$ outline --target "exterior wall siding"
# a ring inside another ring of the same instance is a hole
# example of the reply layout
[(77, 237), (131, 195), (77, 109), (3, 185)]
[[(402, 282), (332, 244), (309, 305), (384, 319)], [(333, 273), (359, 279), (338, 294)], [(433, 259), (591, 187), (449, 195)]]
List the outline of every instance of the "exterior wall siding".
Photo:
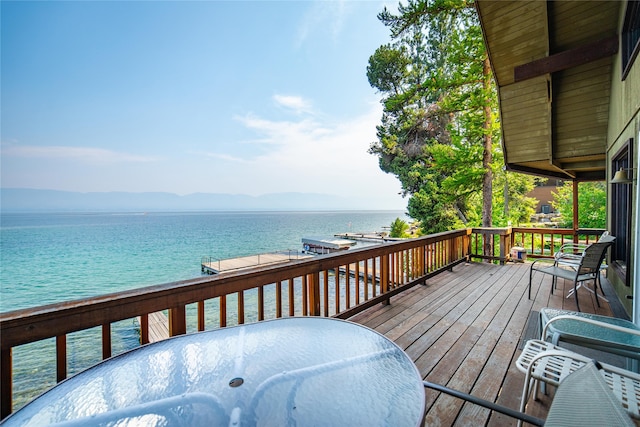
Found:
[[(640, 139), (640, 57), (636, 59), (625, 80), (622, 80), (622, 71), (621, 56), (619, 52), (614, 59), (614, 70), (612, 78), (609, 124), (607, 143), (607, 181), (611, 180), (615, 171), (611, 171), (611, 160), (630, 138), (634, 140), (632, 167), (636, 167), (638, 163), (638, 139)], [(627, 297), (634, 295), (640, 296), (640, 284), (632, 282), (633, 288), (628, 288), (617, 274), (609, 272), (608, 277), (625, 308), (631, 317), (633, 309), (633, 301)], [(632, 207), (631, 235), (635, 236), (637, 231), (635, 229), (638, 201), (636, 200), (638, 171), (636, 170), (633, 175), (636, 180), (632, 185), (632, 192), (633, 196)], [(634, 278), (634, 268), (637, 264), (637, 252), (635, 246), (635, 239), (631, 238), (631, 258), (629, 267), (629, 277)], [(607, 203), (609, 207), (607, 225), (610, 229), (611, 223), (613, 202), (609, 191)], [(620, 13), (618, 34), (621, 34), (626, 7), (622, 7)]]

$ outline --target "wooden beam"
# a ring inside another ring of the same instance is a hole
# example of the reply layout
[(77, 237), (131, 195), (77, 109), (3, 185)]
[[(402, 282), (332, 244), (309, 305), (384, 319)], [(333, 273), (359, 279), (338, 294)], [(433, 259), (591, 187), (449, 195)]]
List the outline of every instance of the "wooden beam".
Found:
[(618, 51), (619, 44), (617, 34), (615, 36), (597, 41), (593, 43), (562, 52), (521, 65), (514, 67), (514, 81), (518, 82), (542, 75), (556, 72), (575, 67), (581, 65), (616, 54)]

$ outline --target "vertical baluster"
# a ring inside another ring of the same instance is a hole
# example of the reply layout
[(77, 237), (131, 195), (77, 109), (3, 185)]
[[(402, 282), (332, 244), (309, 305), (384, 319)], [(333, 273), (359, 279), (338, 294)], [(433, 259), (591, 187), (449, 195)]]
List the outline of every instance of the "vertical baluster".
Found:
[(335, 314), (340, 313), (340, 268), (341, 267), (337, 266), (334, 269), (334, 277), (335, 297)]
[(245, 319), (244, 300), (244, 291), (240, 290), (237, 294), (238, 294), (237, 302), (238, 306), (238, 324), (244, 324)]
[(385, 292), (391, 289), (392, 289), (394, 280), (394, 270), (395, 260), (396, 254), (393, 252), (386, 257), (387, 259), (387, 264), (386, 262), (387, 270), (387, 286)]
[(351, 299), (350, 278), (350, 264), (345, 265), (345, 295), (346, 307), (344, 308), (349, 309), (351, 306)]
[(282, 283), (283, 282), (279, 281), (276, 284), (276, 318), (281, 318), (282, 316)]
[(148, 315), (147, 313), (140, 315), (140, 336), (141, 344), (143, 345), (149, 343), (149, 322)]
[(377, 288), (378, 283), (382, 283), (381, 282), (377, 277), (376, 273), (377, 267), (378, 257), (374, 257), (373, 259), (372, 257), (372, 280), (373, 284), (372, 291), (372, 297), (376, 297), (378, 289)]
[(226, 295), (223, 295), (219, 297), (219, 323), (220, 327), (226, 327), (227, 325), (227, 314), (226, 299)]
[(172, 336), (186, 334), (186, 308), (183, 304), (176, 307), (169, 309), (169, 335)]
[[(384, 254), (386, 255), (381, 255), (380, 260), (381, 264), (380, 266), (381, 288), (381, 294), (387, 293), (389, 289), (389, 275), (390, 271), (389, 270), (390, 259), (391, 254)], [(390, 303), (389, 298), (382, 303), (386, 305)]]
[(111, 357), (112, 352), (111, 337), (111, 324), (103, 324), (102, 327), (102, 358), (103, 360)]
[(355, 262), (355, 303), (356, 305), (360, 304), (360, 261)]
[(258, 320), (260, 321), (264, 320), (264, 288), (263, 286), (259, 286), (258, 291)]
[(308, 308), (309, 299), (307, 287), (307, 275), (305, 275), (301, 277), (301, 281), (302, 307), (302, 315), (307, 317), (308, 313)]
[(319, 272), (314, 272), (316, 273), (309, 274), (307, 282), (309, 287), (308, 295), (309, 299), (309, 314), (313, 316), (318, 316), (321, 314), (320, 305), (320, 281)]
[(329, 317), (329, 271), (324, 269), (323, 274), (323, 287), (324, 295), (323, 293), (324, 309), (324, 315), (325, 317)]
[(363, 274), (364, 298), (365, 301), (368, 301), (369, 297), (369, 274), (368, 274), (369, 259), (365, 259), (364, 262), (363, 268), (364, 268)]
[(204, 331), (205, 329), (205, 302), (203, 301), (198, 301), (197, 304), (197, 325), (198, 331)]
[(12, 411), (12, 348), (1, 348), (0, 353), (0, 418), (3, 419), (8, 416)]
[(57, 382), (63, 381), (67, 375), (67, 350), (66, 335), (56, 336), (56, 374)]
[(293, 316), (295, 315), (294, 294), (294, 280), (292, 279), (288, 279), (288, 285), (289, 293), (288, 297), (289, 301), (289, 316)]

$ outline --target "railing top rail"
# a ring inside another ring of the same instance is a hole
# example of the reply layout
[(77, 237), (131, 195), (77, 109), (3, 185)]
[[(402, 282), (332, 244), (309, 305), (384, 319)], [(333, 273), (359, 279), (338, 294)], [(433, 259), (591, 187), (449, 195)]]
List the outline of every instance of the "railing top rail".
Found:
[(259, 286), (306, 275), (371, 258), (469, 234), (471, 230), (457, 230), (399, 242), (393, 242), (292, 261), (286, 264), (258, 266), (239, 272), (232, 272), (151, 286), (71, 301), (0, 313), (0, 342), (3, 349), (51, 337), (110, 323), (144, 314), (181, 306), (241, 291), (255, 288)]
[(556, 234), (566, 235), (581, 234), (585, 234), (594, 235), (601, 234), (606, 231), (605, 229), (589, 228), (581, 228), (575, 231), (575, 233), (573, 229), (561, 228), (554, 228), (532, 227), (512, 227), (512, 231), (515, 233), (526, 232), (533, 233)]

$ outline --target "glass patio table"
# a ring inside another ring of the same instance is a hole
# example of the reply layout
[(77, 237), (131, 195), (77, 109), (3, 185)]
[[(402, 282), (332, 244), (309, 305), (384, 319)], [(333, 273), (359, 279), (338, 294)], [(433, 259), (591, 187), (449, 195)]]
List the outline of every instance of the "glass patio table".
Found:
[(314, 425), (422, 426), (425, 409), (425, 394), (421, 376), (410, 358), (394, 343), (375, 331), (351, 322), (317, 317), (296, 317), (261, 322), (180, 336), (144, 346), (104, 361), (58, 384), (4, 420), (3, 425), (113, 426), (118, 425), (171, 426), (308, 426)]

